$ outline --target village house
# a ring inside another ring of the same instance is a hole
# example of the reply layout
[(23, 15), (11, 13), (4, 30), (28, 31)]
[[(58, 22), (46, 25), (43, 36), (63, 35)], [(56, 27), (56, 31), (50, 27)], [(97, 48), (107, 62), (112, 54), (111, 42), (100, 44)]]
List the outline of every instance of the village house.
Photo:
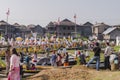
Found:
[(104, 31), (103, 34), (103, 38), (106, 40), (116, 40), (116, 37), (120, 37), (120, 27), (116, 26), (112, 27), (111, 27)]
[(31, 32), (30, 29), (25, 26), (26, 25), (21, 25), (17, 23), (13, 24), (13, 25), (15, 29), (13, 33), (16, 33), (13, 35), (15, 39), (15, 37), (20, 37), (25, 38), (27, 35), (28, 37)]
[(81, 36), (88, 38), (91, 36), (92, 36), (92, 28), (93, 24), (89, 22), (84, 23), (83, 25), (79, 25), (79, 27), (77, 27), (77, 31), (80, 35)]
[(45, 27), (47, 28), (44, 28), (39, 25), (32, 25), (32, 24), (27, 26), (23, 25), (18, 25), (20, 24), (16, 23), (12, 25), (2, 20), (1, 22), (0, 20), (0, 34), (6, 38), (6, 37), (8, 38), (23, 37), (21, 38), (30, 37), (32, 36), (31, 32), (35, 32), (37, 33), (37, 37), (44, 37), (45, 35), (46, 34), (55, 35), (60, 38), (71, 36), (74, 38), (77, 37), (85, 37), (89, 38), (89, 36), (94, 36), (98, 37), (95, 39), (104, 40), (102, 39), (109, 40), (115, 40), (117, 36), (120, 36), (120, 27), (119, 25), (112, 27), (103, 23), (98, 23), (94, 25), (89, 22), (87, 22), (81, 25), (75, 24), (75, 22), (73, 22), (67, 19), (64, 19), (64, 20), (57, 22), (51, 22)]
[(11, 38), (14, 33), (13, 33), (15, 29), (16, 28), (12, 25), (2, 20), (1, 22), (0, 20), (0, 33), (3, 37), (4, 36), (8, 38)]
[(21, 25), (17, 23), (14, 23), (13, 25), (6, 22), (2, 20), (1, 22), (0, 20), (0, 35), (1, 35), (6, 38), (11, 38), (20, 37), (24, 38), (27, 37), (31, 37), (32, 36), (31, 31), (34, 32), (36, 32), (38, 36), (39, 37), (43, 36), (45, 33), (45, 29), (39, 25), (33, 25), (35, 26), (31, 25), (25, 26), (26, 25)]
[(112, 26), (107, 25), (103, 23), (96, 23), (96, 24), (92, 26), (93, 37), (94, 36), (98, 37), (97, 38), (97, 39), (102, 40), (103, 40), (103, 34), (102, 33), (106, 30)]
[(36, 32), (37, 33), (37, 37), (42, 37), (45, 33), (46, 30), (41, 26), (39, 25), (28, 25), (27, 27), (31, 30), (29, 31)]
[[(71, 36), (72, 32), (75, 32), (75, 23), (74, 23), (67, 19), (64, 19), (64, 20), (58, 23), (56, 22), (51, 22), (46, 26), (47, 32), (47, 33), (52, 34), (54, 34), (58, 37), (66, 37)], [(78, 26), (77, 24), (76, 27)]]

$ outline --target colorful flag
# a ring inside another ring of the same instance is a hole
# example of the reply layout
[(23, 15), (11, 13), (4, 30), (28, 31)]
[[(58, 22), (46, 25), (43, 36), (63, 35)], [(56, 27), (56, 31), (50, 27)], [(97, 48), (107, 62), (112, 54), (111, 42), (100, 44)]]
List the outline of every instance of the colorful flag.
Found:
[(8, 15), (10, 15), (10, 11), (8, 7), (8, 11), (5, 13)]

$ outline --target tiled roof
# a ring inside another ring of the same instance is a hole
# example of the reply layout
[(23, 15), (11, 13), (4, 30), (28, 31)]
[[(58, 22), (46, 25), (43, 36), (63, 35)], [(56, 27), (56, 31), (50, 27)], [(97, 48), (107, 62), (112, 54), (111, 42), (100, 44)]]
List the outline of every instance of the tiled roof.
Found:
[(87, 22), (82, 25), (86, 26), (93, 26), (93, 24), (89, 22)]
[(109, 26), (109, 25), (102, 23), (98, 23), (93, 26), (95, 27), (102, 27)]
[(67, 19), (65, 19), (58, 24), (60, 25), (71, 26), (75, 25), (75, 23)]
[[(56, 25), (69, 26), (75, 26), (75, 23), (67, 19), (65, 19), (59, 22), (51, 22), (45, 27), (52, 27)], [(77, 23), (76, 25), (78, 25)]]
[(47, 25), (51, 26), (49, 25), (55, 25), (53, 24), (55, 23), (51, 22)]
[(109, 28), (102, 33), (105, 34), (105, 35), (110, 33), (111, 32), (116, 29), (116, 27), (113, 27)]
[(15, 23), (12, 25), (20, 27), (21, 26), (17, 23)]
[(2, 20), (1, 22), (0, 20), (0, 25), (8, 25), (8, 23)]

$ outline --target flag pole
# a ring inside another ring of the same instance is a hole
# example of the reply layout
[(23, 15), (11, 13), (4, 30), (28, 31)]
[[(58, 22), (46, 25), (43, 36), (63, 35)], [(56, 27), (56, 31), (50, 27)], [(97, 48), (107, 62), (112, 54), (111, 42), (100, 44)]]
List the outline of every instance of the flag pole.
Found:
[(7, 24), (5, 33), (7, 37), (8, 35), (7, 36), (8, 32), (7, 29), (8, 25), (8, 21), (9, 13), (9, 7), (8, 10), (6, 13), (7, 18), (6, 19)]
[(74, 18), (75, 26), (75, 38), (77, 38), (77, 29), (76, 26), (77, 28), (76, 23), (76, 14), (74, 14)]
[(5, 35), (5, 39), (7, 43), (7, 45), (9, 45), (8, 40), (8, 33), (7, 26), (8, 28), (8, 23), (9, 11), (9, 7), (8, 10), (6, 13), (7, 18), (6, 19), (7, 24), (6, 25)]
[(60, 21), (60, 17), (58, 17), (58, 22), (57, 29), (57, 33), (58, 35), (55, 37), (59, 37), (59, 30)]

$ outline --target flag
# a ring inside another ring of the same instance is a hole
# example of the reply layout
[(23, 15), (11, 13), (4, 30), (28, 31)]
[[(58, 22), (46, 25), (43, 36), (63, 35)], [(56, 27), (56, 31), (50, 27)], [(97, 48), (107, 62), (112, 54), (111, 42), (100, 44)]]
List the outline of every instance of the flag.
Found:
[(74, 14), (74, 19), (76, 25), (76, 14)]
[(76, 19), (76, 14), (74, 14), (74, 18)]
[(10, 13), (9, 7), (7, 13), (6, 11), (7, 17)]

